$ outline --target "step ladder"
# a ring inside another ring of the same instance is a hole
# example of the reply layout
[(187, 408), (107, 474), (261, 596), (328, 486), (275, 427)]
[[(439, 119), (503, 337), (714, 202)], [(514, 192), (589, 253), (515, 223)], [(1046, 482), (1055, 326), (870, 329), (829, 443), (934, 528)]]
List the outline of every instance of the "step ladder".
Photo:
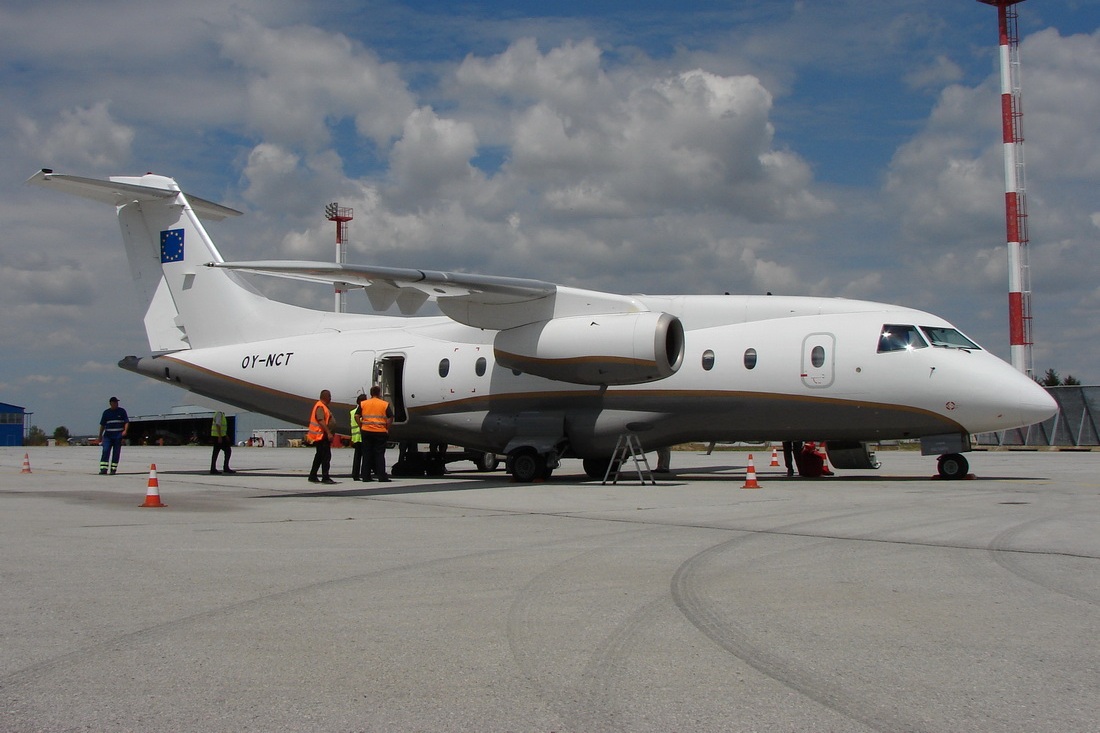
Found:
[(643, 486), (647, 482), (656, 485), (650, 466), (636, 435), (630, 434), (621, 434), (618, 439), (612, 459), (607, 468), (602, 484), (606, 484), (611, 477), (612, 483), (616, 485), (628, 457), (633, 461), (640, 482)]

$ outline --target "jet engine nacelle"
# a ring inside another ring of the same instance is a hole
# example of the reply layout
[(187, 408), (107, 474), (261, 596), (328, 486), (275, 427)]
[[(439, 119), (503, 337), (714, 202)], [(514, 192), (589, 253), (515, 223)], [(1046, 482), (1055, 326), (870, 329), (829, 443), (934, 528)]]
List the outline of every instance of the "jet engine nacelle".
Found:
[(684, 329), (679, 319), (666, 313), (642, 312), (556, 318), (498, 332), (494, 345), (497, 364), (526, 373), (560, 381), (592, 385), (617, 385), (636, 384), (663, 379), (675, 373), (682, 363), (684, 352)]

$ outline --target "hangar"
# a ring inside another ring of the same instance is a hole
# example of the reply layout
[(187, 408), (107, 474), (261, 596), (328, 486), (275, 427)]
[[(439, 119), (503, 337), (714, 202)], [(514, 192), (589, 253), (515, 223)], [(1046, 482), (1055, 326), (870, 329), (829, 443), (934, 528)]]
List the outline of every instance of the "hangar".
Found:
[(0, 446), (23, 446), (26, 432), (26, 419), (28, 414), (24, 407), (14, 405), (6, 403), (0, 403)]

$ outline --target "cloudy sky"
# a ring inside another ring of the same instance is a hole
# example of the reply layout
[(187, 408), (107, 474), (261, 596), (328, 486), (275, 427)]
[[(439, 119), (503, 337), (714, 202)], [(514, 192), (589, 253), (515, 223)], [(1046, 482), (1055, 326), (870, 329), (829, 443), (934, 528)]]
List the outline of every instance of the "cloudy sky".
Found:
[[(330, 200), (354, 208), (349, 262), (523, 276), (612, 292), (813, 294), (890, 301), (939, 313), (1003, 359), (1008, 357), (1007, 288), (995, 9), (974, 0), (802, 0), (542, 2), (300, 2), (293, 0), (74, 2), (0, 0), (0, 339), (0, 401), (27, 407), (47, 434), (63, 424), (75, 433), (93, 432), (108, 396), (118, 395), (132, 414), (153, 414), (187, 402), (188, 394), (118, 369), (119, 358), (148, 349), (112, 208), (21, 184), (40, 167), (92, 177), (156, 172), (175, 177), (186, 191), (246, 211), (246, 216), (208, 226), (226, 259), (332, 259), (334, 233), (322, 210)], [(1030, 0), (1019, 5), (1036, 372), (1052, 369), (1100, 384), (1100, 0)], [(272, 280), (268, 292), (282, 299), (331, 309), (330, 290)], [(367, 307), (360, 291), (350, 307)]]

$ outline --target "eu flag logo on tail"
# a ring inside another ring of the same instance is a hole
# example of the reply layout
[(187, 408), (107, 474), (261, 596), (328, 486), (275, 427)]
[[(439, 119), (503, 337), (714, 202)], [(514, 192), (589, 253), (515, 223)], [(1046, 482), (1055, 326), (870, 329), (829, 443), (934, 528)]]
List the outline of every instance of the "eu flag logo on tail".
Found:
[(184, 257), (184, 229), (169, 230), (161, 231), (160, 236), (161, 264), (165, 263), (182, 261)]

